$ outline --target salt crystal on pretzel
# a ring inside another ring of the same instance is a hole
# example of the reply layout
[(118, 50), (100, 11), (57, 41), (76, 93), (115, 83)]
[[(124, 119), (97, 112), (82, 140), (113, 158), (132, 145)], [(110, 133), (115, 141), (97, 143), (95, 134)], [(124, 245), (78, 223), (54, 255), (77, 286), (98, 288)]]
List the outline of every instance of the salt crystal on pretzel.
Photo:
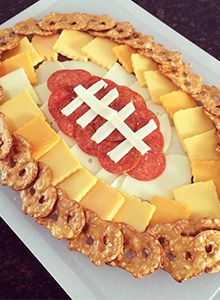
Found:
[(116, 26), (116, 21), (109, 17), (110, 16), (104, 15), (89, 15), (87, 16), (88, 20), (88, 23), (85, 29), (86, 31), (89, 30), (99, 31), (103, 31), (111, 29)]
[(8, 28), (9, 29), (0, 29), (0, 52), (4, 52), (4, 51), (12, 49), (16, 47), (19, 43), (21, 38), (15, 33), (14, 33), (12, 29)]
[(48, 30), (46, 30), (42, 29), (39, 25), (39, 23), (36, 19), (32, 18), (29, 18), (29, 19), (22, 21), (13, 26), (13, 31), (18, 34), (21, 35), (25, 35), (25, 36), (34, 34), (42, 36), (47, 36), (52, 35), (56, 32)]

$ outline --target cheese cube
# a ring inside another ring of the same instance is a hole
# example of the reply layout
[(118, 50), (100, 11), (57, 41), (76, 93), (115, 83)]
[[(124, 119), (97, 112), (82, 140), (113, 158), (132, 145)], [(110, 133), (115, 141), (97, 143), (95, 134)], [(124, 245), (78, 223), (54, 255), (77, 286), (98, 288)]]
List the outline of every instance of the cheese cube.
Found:
[(7, 74), (7, 75), (0, 77), (0, 84), (4, 89), (6, 93), (4, 100), (7, 100), (25, 91), (29, 92), (34, 101), (38, 104), (40, 104), (41, 103), (37, 94), (31, 84), (23, 68), (20, 68), (16, 70)]
[(50, 61), (57, 61), (58, 55), (53, 49), (54, 44), (55, 44), (59, 37), (59, 34), (54, 34), (56, 35), (48, 36), (44, 36), (34, 35), (31, 42), (33, 46), (41, 56), (44, 59)]
[(173, 118), (176, 129), (180, 139), (183, 139), (191, 137), (200, 134), (209, 130), (213, 129), (213, 125), (210, 119), (206, 116), (202, 107), (193, 107), (195, 108), (190, 108), (182, 110), (179, 111), (174, 114)]
[(195, 107), (198, 105), (196, 103), (190, 95), (180, 90), (178, 90), (161, 96), (160, 99), (161, 104), (163, 105), (169, 114), (171, 118), (173, 117), (174, 113), (180, 110), (190, 108)]
[(25, 91), (25, 92), (22, 93), (14, 97), (1, 105), (0, 106), (0, 111), (5, 114), (9, 123), (9, 126), (10, 132), (13, 132), (24, 125), (26, 123), (30, 121), (36, 117), (41, 116), (43, 117), (43, 114), (32, 98), (29, 93)]
[(12, 57), (27, 51), (29, 52), (31, 57), (32, 65), (35, 66), (41, 62), (43, 61), (43, 57), (40, 55), (29, 41), (27, 37), (23, 37), (25, 38), (22, 38), (18, 46), (15, 48), (5, 52), (3, 55), (2, 60), (4, 60)]
[(64, 67), (62, 63), (60, 62), (54, 62), (44, 61), (38, 68), (36, 71), (36, 73), (38, 81), (38, 85), (47, 83), (47, 81), (50, 75), (59, 70), (64, 69)]
[(220, 160), (220, 154), (216, 152), (216, 146), (217, 142), (215, 132), (215, 130), (211, 130), (206, 132), (205, 132), (183, 140), (184, 147), (191, 161), (196, 160)]
[(43, 104), (40, 108), (43, 113), (45, 118), (46, 118), (47, 121), (53, 129), (57, 132), (59, 131), (59, 127), (58, 127), (57, 123), (51, 114), (49, 110), (48, 104), (47, 102)]
[(198, 219), (207, 217), (212, 218), (220, 218), (220, 202), (216, 191), (216, 187), (213, 181), (211, 179), (210, 181), (200, 182), (183, 186), (174, 190), (173, 193), (176, 200), (184, 203), (191, 206), (192, 210), (191, 218), (195, 220)]
[(113, 48), (113, 52), (122, 66), (123, 66), (126, 71), (130, 73), (133, 73), (133, 68), (131, 59), (131, 55), (136, 52), (135, 51), (135, 50), (130, 47), (126, 45), (120, 45)]
[(82, 48), (82, 52), (93, 62), (102, 67), (108, 69), (110, 69), (117, 60), (117, 58), (114, 54), (113, 52), (113, 48), (118, 45), (118, 44), (106, 38), (97, 37), (92, 40), (92, 41)]
[(217, 191), (220, 198), (220, 160), (218, 161), (214, 161), (210, 160), (210, 161), (205, 160), (203, 161), (192, 161), (192, 170), (193, 178), (194, 182), (197, 182), (209, 180), (213, 180), (216, 186)]
[(53, 50), (67, 57), (75, 60), (86, 61), (88, 60), (88, 57), (80, 50), (89, 43), (93, 38), (92, 36), (84, 32), (77, 31), (73, 30), (63, 30), (60, 36), (55, 44), (53, 48)]
[(93, 211), (102, 219), (107, 220), (112, 220), (124, 202), (124, 197), (117, 191), (108, 185), (103, 182), (99, 180), (98, 180), (96, 184), (87, 194), (80, 202), (80, 204), (84, 207)]
[(90, 173), (86, 170), (86, 169), (82, 168), (74, 172), (74, 173), (59, 184), (58, 187), (62, 189), (67, 195), (69, 197), (74, 200), (78, 202), (83, 198), (96, 183), (97, 182), (97, 178)]
[(56, 133), (42, 117), (37, 117), (24, 125), (24, 126), (18, 129), (15, 133), (20, 135), (26, 138), (30, 143), (32, 147), (32, 156), (34, 159), (38, 159), (51, 149), (53, 146), (57, 144), (60, 138), (59, 137)]
[(61, 182), (79, 169), (81, 168), (81, 166), (79, 162), (73, 155), (69, 148), (64, 142), (61, 138), (58, 143), (48, 151), (45, 155), (41, 156), (39, 160), (44, 163), (48, 165), (51, 168), (52, 172), (52, 182), (55, 186), (56, 185)]
[(155, 211), (155, 206), (150, 204), (146, 201), (142, 201), (136, 197), (126, 194), (122, 193), (125, 199), (124, 203), (117, 213), (113, 219), (114, 222), (122, 222), (132, 226), (134, 228), (139, 232), (143, 232), (145, 230), (149, 223)]
[(7, 59), (2, 62), (2, 65), (4, 69), (5, 74), (4, 75), (16, 70), (20, 68), (23, 68), (30, 82), (33, 84), (37, 82), (37, 79), (31, 58), (30, 52), (28, 50), (27, 52), (23, 52)]
[(133, 65), (134, 72), (138, 81), (141, 86), (146, 86), (147, 84), (144, 74), (145, 71), (154, 71), (158, 70), (158, 67), (156, 62), (155, 62), (151, 59), (137, 53), (135, 53), (131, 55), (132, 67)]
[(150, 222), (151, 227), (152, 226), (156, 224), (162, 223), (171, 222), (171, 223), (181, 219), (189, 219), (192, 210), (190, 206), (187, 204), (171, 199), (165, 198), (158, 196), (153, 196), (150, 201), (156, 208), (156, 209)]
[(161, 103), (160, 100), (160, 98), (161, 96), (176, 90), (178, 89), (177, 86), (172, 83), (167, 77), (163, 75), (158, 71), (146, 71), (145, 73), (144, 71), (144, 76), (146, 83), (148, 87), (149, 93), (151, 97), (151, 100), (156, 103)]
[(136, 79), (134, 75), (133, 74), (129, 74), (120, 64), (116, 63), (111, 67), (111, 69), (105, 74), (104, 78), (107, 79), (114, 81), (116, 84), (120, 85), (129, 86), (135, 83), (136, 81)]

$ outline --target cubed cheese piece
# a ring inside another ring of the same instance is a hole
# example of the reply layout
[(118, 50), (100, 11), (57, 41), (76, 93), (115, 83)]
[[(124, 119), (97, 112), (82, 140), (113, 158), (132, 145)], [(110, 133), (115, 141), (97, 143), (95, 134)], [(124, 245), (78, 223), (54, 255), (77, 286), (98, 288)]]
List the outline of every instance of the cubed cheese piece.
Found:
[(220, 160), (218, 161), (214, 161), (210, 160), (210, 161), (205, 160), (203, 161), (192, 161), (192, 170), (193, 178), (194, 182), (198, 182), (210, 180), (213, 180), (216, 186), (217, 191), (220, 198)]
[(187, 138), (183, 140), (184, 147), (191, 161), (196, 160), (220, 160), (220, 154), (216, 152), (216, 146), (217, 142), (215, 132), (215, 130), (211, 130), (201, 134), (193, 136), (194, 137)]
[(174, 154), (186, 155), (186, 154), (183, 148), (180, 140), (177, 134), (175, 127), (172, 127), (172, 136), (170, 144), (166, 152), (167, 155)]
[(32, 44), (33, 46), (41, 56), (44, 60), (53, 61), (57, 61), (58, 55), (53, 49), (53, 47), (59, 37), (58, 33), (54, 35), (50, 36), (44, 36), (34, 35), (32, 39)]
[(87, 194), (80, 202), (80, 204), (84, 207), (93, 211), (102, 219), (107, 220), (112, 220), (124, 202), (124, 197), (117, 191), (108, 185), (103, 182), (99, 180), (98, 180), (96, 184)]
[(180, 110), (189, 108), (196, 107), (197, 106), (195, 102), (192, 97), (188, 94), (180, 90), (178, 90), (161, 96), (160, 99), (161, 104), (163, 105), (169, 114), (172, 119), (174, 113)]
[(135, 51), (135, 50), (130, 47), (126, 45), (120, 45), (115, 47), (114, 46), (113, 51), (114, 53), (120, 63), (124, 68), (127, 72), (132, 73), (133, 73), (133, 68), (131, 59), (131, 55), (136, 52)]
[(133, 53), (131, 56), (131, 59), (134, 72), (138, 81), (141, 86), (146, 86), (147, 84), (144, 76), (144, 72), (147, 71), (154, 71), (158, 70), (158, 67), (156, 62), (155, 62), (151, 59), (137, 53)]
[(208, 181), (200, 182), (183, 186), (173, 191), (176, 200), (191, 206), (192, 210), (191, 218), (196, 220), (197, 219), (208, 217), (211, 218), (220, 218), (220, 202), (216, 190), (216, 186), (212, 180)]
[(64, 67), (62, 63), (60, 62), (54, 62), (44, 61), (39, 67), (36, 71), (36, 73), (38, 81), (38, 85), (45, 83), (47, 83), (47, 81), (50, 75), (59, 70), (64, 69)]
[(149, 93), (147, 88), (145, 87), (141, 87), (138, 81), (135, 82), (135, 83), (128, 87), (132, 90), (136, 92), (142, 96), (146, 101), (150, 99)]
[(88, 57), (80, 50), (89, 43), (93, 38), (92, 36), (84, 32), (77, 31), (73, 30), (63, 30), (59, 38), (55, 44), (53, 48), (53, 50), (67, 57), (75, 60), (86, 61), (88, 60)]
[(34, 88), (42, 104), (43, 103), (44, 103), (48, 101), (51, 94), (51, 92), (48, 88), (47, 86), (47, 82), (42, 84), (41, 84), (37, 86)]
[(35, 91), (30, 82), (23, 68), (20, 68), (16, 70), (7, 74), (7, 75), (0, 77), (0, 84), (4, 89), (6, 93), (4, 100), (7, 100), (25, 91), (29, 92), (34, 101), (38, 104), (40, 104), (41, 103), (38, 96)]
[(156, 209), (150, 222), (151, 227), (152, 226), (156, 224), (169, 222), (171, 223), (177, 221), (181, 219), (189, 219), (192, 209), (190, 208), (192, 207), (187, 204), (183, 203), (179, 201), (176, 201), (172, 199), (165, 198), (158, 196), (153, 196), (150, 201), (156, 208)]
[(107, 79), (114, 81), (116, 84), (121, 85), (127, 86), (131, 85), (136, 82), (136, 79), (134, 75), (133, 74), (129, 74), (120, 64), (116, 63), (111, 67), (111, 69), (105, 74), (104, 78)]
[(40, 108), (44, 115), (47, 121), (53, 129), (57, 132), (59, 131), (59, 127), (58, 127), (57, 123), (51, 114), (49, 110), (48, 104), (46, 101)]
[(58, 187), (62, 189), (67, 195), (69, 198), (74, 200), (78, 202), (83, 198), (96, 183), (97, 182), (97, 178), (90, 173), (86, 170), (86, 169), (82, 168), (74, 172), (74, 173), (59, 184)]
[(63, 64), (64, 68), (69, 69), (80, 69), (85, 70), (89, 72), (93, 75), (97, 76), (104, 77), (107, 72), (106, 70), (90, 61), (84, 62), (80, 61), (68, 60), (69, 61), (64, 61)]
[(197, 135), (210, 130), (213, 129), (213, 125), (210, 119), (206, 116), (202, 107), (193, 107), (195, 108), (190, 108), (182, 110), (179, 111), (174, 114), (173, 118), (176, 129), (178, 134), (181, 139), (183, 139)]
[(117, 58), (113, 52), (113, 48), (118, 45), (118, 44), (106, 38), (96, 37), (89, 43), (84, 47), (82, 49), (83, 53), (92, 61), (103, 68), (110, 69), (117, 60)]
[(122, 222), (132, 226), (134, 228), (139, 232), (143, 232), (145, 230), (149, 223), (155, 211), (155, 206), (151, 204), (146, 201), (142, 201), (136, 197), (126, 194), (123, 193), (124, 199), (125, 199), (124, 203), (117, 213), (113, 219), (114, 222)]
[(61, 182), (79, 169), (81, 168), (81, 166), (79, 162), (74, 156), (67, 145), (65, 143), (61, 138), (58, 143), (53, 147), (44, 155), (38, 159), (42, 162), (46, 164), (51, 168), (52, 174), (52, 182), (55, 186), (56, 185)]
[(43, 114), (37, 105), (28, 92), (24, 92), (12, 98), (6, 102), (1, 105), (0, 106), (0, 111), (4, 113), (6, 115), (7, 119), (9, 122), (9, 127), (11, 132), (13, 132), (24, 125), (26, 123), (30, 121), (36, 117), (41, 116), (43, 117)]
[(152, 101), (156, 103), (160, 103), (160, 98), (161, 96), (176, 90), (178, 89), (176, 85), (175, 85), (165, 76), (158, 71), (146, 71), (145, 73), (144, 71), (144, 76)]
[(15, 133), (20, 135), (26, 138), (30, 143), (32, 147), (32, 156), (34, 159), (38, 159), (50, 150), (53, 146), (57, 144), (60, 138), (59, 137), (56, 133), (45, 120), (41, 117), (37, 117), (24, 125), (24, 126), (18, 129)]
[(41, 62), (42, 62), (43, 58), (36, 50), (33, 46), (29, 41), (27, 37), (23, 37), (25, 38), (22, 38), (18, 46), (15, 48), (5, 52), (3, 55), (2, 60), (4, 60), (12, 57), (27, 51), (29, 52), (31, 57), (32, 65), (35, 66)]
[(102, 168), (100, 169), (102, 170), (98, 170), (100, 171), (96, 174), (97, 178), (104, 180), (106, 183), (111, 184), (118, 176), (119, 175), (115, 174), (109, 172)]
[(76, 141), (72, 138), (68, 136), (61, 131), (59, 129), (58, 134), (60, 137), (61, 138), (65, 141), (65, 142), (70, 148), (73, 147), (74, 144), (76, 144)]
[(2, 63), (3, 69), (4, 67), (5, 74), (7, 74), (11, 72), (20, 68), (23, 68), (29, 80), (32, 84), (35, 84), (37, 81), (37, 79), (35, 71), (31, 58), (30, 52), (28, 50), (27, 52), (23, 52), (7, 59), (3, 62)]

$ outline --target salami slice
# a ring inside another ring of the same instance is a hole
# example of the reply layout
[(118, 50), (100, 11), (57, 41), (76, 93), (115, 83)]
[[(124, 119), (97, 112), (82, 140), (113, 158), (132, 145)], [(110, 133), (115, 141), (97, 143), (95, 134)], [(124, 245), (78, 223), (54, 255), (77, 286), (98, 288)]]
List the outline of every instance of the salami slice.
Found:
[(159, 129), (158, 129), (154, 131), (149, 135), (145, 138), (144, 137), (143, 141), (150, 146), (151, 150), (156, 151), (162, 151), (164, 146), (164, 139), (162, 134)]
[(130, 171), (127, 174), (138, 180), (143, 181), (149, 181), (154, 179), (160, 176), (164, 172), (166, 165), (166, 159), (164, 154), (161, 150), (161, 152), (153, 151), (152, 150), (142, 156), (140, 161), (138, 165)]
[(80, 84), (82, 84), (88, 80), (92, 75), (88, 72), (84, 70), (61, 70), (54, 72), (48, 79), (47, 84), (48, 88), (53, 92), (53, 91), (58, 89), (62, 87), (70, 86), (73, 88)]
[(80, 148), (86, 153), (93, 156), (97, 156), (98, 146), (95, 142), (91, 140), (92, 135), (95, 133), (95, 130), (92, 124), (90, 124), (83, 128), (81, 126), (77, 125), (75, 134), (75, 138)]
[(98, 152), (97, 154), (99, 161), (103, 168), (109, 172), (117, 174), (122, 174), (127, 172), (137, 166), (141, 158), (141, 156), (139, 152), (134, 148), (121, 159), (118, 163), (114, 163), (108, 155), (107, 153), (116, 147), (120, 142), (113, 142), (103, 141), (98, 147)]

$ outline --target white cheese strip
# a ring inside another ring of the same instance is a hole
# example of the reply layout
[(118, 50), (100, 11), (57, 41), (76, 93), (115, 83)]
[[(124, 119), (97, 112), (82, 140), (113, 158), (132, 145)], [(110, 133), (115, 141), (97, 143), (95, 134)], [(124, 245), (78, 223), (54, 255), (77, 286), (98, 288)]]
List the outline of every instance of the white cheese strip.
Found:
[(107, 183), (110, 184), (119, 176), (116, 174), (111, 173), (102, 168), (96, 175), (97, 178), (102, 179)]
[(129, 88), (143, 97), (145, 101), (149, 100), (150, 98), (150, 96), (147, 88), (145, 87), (141, 87), (138, 81), (135, 82), (135, 83), (129, 86)]
[(38, 96), (35, 91), (30, 82), (23, 68), (20, 68), (16, 70), (11, 72), (4, 76), (0, 77), (0, 84), (4, 89), (4, 96), (3, 101), (5, 101), (25, 91), (29, 92), (29, 93), (33, 99), (37, 104), (41, 103)]
[[(68, 105), (64, 107), (61, 111), (65, 116), (69, 116), (71, 114), (78, 108), (82, 105), (84, 101), (79, 97), (77, 97), (71, 101)], [(97, 82), (90, 87), (88, 88), (88, 92), (89, 92), (93, 95), (97, 93), (97, 92), (103, 88), (107, 87), (107, 83), (102, 80), (101, 80)]]
[(37, 86), (34, 88), (36, 92), (39, 97), (42, 104), (48, 101), (51, 94), (51, 91), (48, 89), (47, 84), (48, 83), (44, 83), (42, 84), (41, 84)]
[(58, 131), (58, 135), (63, 139), (70, 148), (74, 146), (73, 145), (77, 144), (76, 143), (76, 141), (72, 138), (68, 136), (61, 131)]
[(47, 81), (50, 76), (50, 75), (59, 70), (64, 69), (63, 63), (59, 62), (44, 61), (38, 68), (36, 71), (36, 73), (38, 81), (37, 85), (43, 84), (43, 83), (47, 82)]
[(70, 60), (71, 61), (67, 61), (63, 62), (65, 69), (80, 69), (85, 70), (89, 72), (93, 75), (97, 76), (104, 77), (107, 72), (106, 71), (106, 70), (95, 64), (89, 61), (87, 62), (78, 61)]
[(138, 138), (135, 134), (118, 116), (118, 112), (108, 107), (107, 107), (102, 103), (87, 90), (82, 86), (78, 85), (74, 90), (79, 97), (84, 100), (85, 103), (99, 115), (101, 116), (110, 122), (133, 146), (133, 147), (137, 148), (140, 153), (144, 154), (150, 149), (148, 145), (145, 144), (142, 140)]
[(60, 131), (59, 130), (59, 128), (56, 121), (54, 119), (50, 113), (48, 107), (48, 102), (45, 102), (40, 108), (43, 113), (45, 116), (47, 121), (56, 132)]
[(158, 117), (160, 124), (160, 130), (164, 138), (164, 149), (163, 147), (164, 152), (166, 152), (170, 144), (172, 136), (172, 128), (170, 123), (169, 118), (167, 114), (163, 114), (162, 116), (158, 116)]
[(147, 200), (149, 200), (153, 196), (157, 195), (165, 197), (173, 197), (170, 193), (172, 190), (183, 185), (191, 183), (191, 175), (192, 177), (190, 163), (188, 157), (180, 155), (167, 155), (166, 158), (166, 168), (163, 174), (159, 177), (151, 181), (140, 181), (135, 179), (130, 176), (127, 176), (122, 184), (121, 189), (123, 191), (141, 198)]
[[(84, 128), (91, 122), (96, 118), (97, 114), (91, 109), (90, 109), (78, 119), (77, 119), (76, 123), (80, 125), (83, 129)], [(100, 101), (104, 104), (108, 106), (109, 105), (116, 99), (118, 98), (119, 94), (117, 88), (114, 88), (105, 95)]]
[[(116, 163), (123, 157), (133, 148), (131, 144), (126, 140), (125, 140), (122, 142), (116, 147), (112, 150), (107, 153), (112, 160)], [(148, 135), (154, 131), (156, 128), (157, 130), (157, 126), (154, 120), (150, 120), (147, 124), (138, 130), (135, 134), (138, 138), (142, 140), (143, 139)]]
[(126, 177), (125, 175), (121, 175), (117, 177), (111, 184), (112, 187), (116, 189), (120, 189)]
[[(113, 132), (115, 128), (114, 127), (110, 122), (106, 122), (100, 127), (98, 129), (95, 133), (91, 138), (94, 141), (98, 144), (102, 142), (105, 139)], [(131, 101), (119, 111), (118, 115), (123, 121), (127, 119), (135, 110), (135, 108), (132, 101)]]
[(107, 79), (114, 81), (115, 83), (120, 85), (129, 86), (133, 84), (136, 80), (135, 76), (133, 74), (129, 74), (119, 63), (115, 63), (111, 68), (105, 75), (104, 78)]
[(169, 147), (166, 152), (167, 156), (169, 154), (177, 154), (186, 155), (186, 154), (183, 148), (179, 138), (177, 134), (177, 132), (175, 128), (176, 127), (172, 127), (172, 136), (171, 141)]

